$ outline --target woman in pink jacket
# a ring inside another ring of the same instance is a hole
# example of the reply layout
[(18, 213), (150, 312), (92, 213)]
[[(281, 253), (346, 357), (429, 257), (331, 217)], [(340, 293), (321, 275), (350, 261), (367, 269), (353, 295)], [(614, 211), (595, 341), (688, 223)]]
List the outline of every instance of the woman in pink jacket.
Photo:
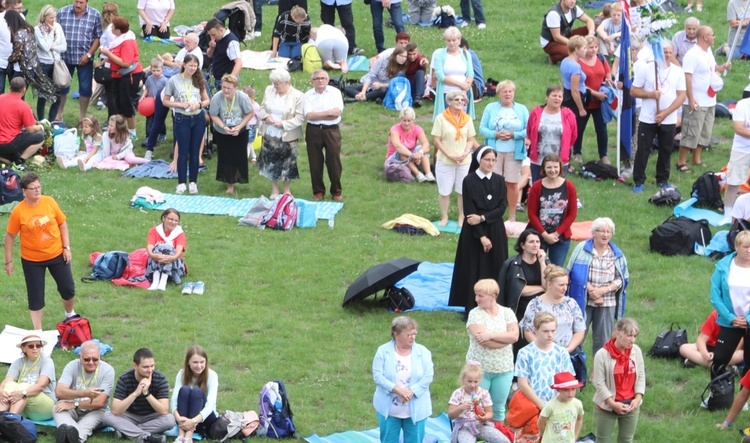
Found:
[(546, 96), (546, 105), (534, 108), (530, 113), (527, 126), (528, 143), (530, 147), (529, 154), (531, 165), (532, 184), (540, 178), (542, 160), (546, 155), (554, 153), (559, 155), (563, 163), (563, 177), (567, 170), (570, 159), (571, 148), (577, 139), (577, 129), (576, 116), (570, 109), (562, 107), (563, 95), (563, 88), (557, 84), (547, 87)]

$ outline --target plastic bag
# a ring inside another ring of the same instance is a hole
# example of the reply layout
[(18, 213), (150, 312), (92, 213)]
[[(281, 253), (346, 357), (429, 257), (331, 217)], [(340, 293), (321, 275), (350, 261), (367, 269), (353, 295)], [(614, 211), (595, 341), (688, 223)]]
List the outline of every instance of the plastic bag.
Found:
[(61, 157), (67, 159), (71, 159), (77, 155), (79, 150), (79, 141), (76, 128), (66, 129), (62, 134), (54, 136), (53, 151), (56, 157)]

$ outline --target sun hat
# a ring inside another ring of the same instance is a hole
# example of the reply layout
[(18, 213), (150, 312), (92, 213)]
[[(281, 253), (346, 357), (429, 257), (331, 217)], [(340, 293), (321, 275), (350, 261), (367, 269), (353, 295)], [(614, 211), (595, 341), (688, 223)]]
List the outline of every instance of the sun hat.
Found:
[(16, 345), (19, 349), (20, 348), (25, 344), (31, 342), (41, 342), (44, 347), (48, 343), (39, 336), (34, 334), (31, 335), (25, 336), (21, 341), (21, 342)]
[(564, 389), (573, 389), (582, 387), (584, 384), (579, 382), (572, 373), (568, 372), (561, 372), (554, 375), (554, 383), (550, 387), (557, 390)]

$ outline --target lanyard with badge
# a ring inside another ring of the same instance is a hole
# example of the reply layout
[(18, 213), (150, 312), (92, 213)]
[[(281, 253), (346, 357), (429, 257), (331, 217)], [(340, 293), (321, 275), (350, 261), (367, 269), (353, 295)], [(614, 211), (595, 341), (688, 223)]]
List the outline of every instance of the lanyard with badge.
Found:
[(225, 96), (224, 99), (224, 113), (223, 111), (225, 125), (229, 127), (233, 127), (238, 126), (241, 122), (241, 118), (238, 116), (234, 116), (233, 113), (234, 108), (237, 95), (236, 92), (232, 98), (231, 105), (227, 101)]
[(24, 359), (27, 361), (24, 361), (22, 369), (20, 372), (18, 380), (20, 382), (24, 382), (25, 377), (31, 374), (36, 368), (38, 364), (42, 357), (43, 356), (39, 356), (31, 365), (27, 370), (26, 364), (28, 360), (29, 359)]

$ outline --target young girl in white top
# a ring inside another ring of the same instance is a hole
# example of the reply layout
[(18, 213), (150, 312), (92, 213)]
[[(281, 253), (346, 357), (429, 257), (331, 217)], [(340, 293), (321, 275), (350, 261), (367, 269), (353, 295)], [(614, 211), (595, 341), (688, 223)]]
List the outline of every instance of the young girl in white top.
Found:
[(508, 439), (498, 430), (494, 426), (492, 419), (493, 415), (492, 402), (489, 392), (485, 389), (480, 387), (479, 383), (482, 379), (483, 373), (479, 362), (471, 361), (462, 368), (460, 379), (462, 387), (454, 391), (449, 401), (448, 415), (454, 424), (450, 443), (476, 443), (477, 439), (481, 439), (489, 443), (509, 443)]
[(248, 157), (253, 165), (257, 162), (256, 152), (253, 147), (253, 142), (255, 141), (257, 133), (257, 122), (258, 124), (257, 116), (261, 106), (255, 101), (256, 92), (253, 86), (249, 85), (242, 90), (249, 98), (254, 111), (254, 115), (248, 123), (246, 128), (249, 132), (247, 149), (248, 151)]
[(104, 152), (101, 148), (102, 142), (102, 136), (99, 123), (95, 116), (89, 114), (81, 121), (81, 141), (85, 150), (79, 151), (73, 158), (67, 158), (61, 155), (57, 156), (56, 159), (59, 167), (63, 169), (78, 166), (81, 171), (90, 170), (94, 163), (102, 161), (105, 157)]
[(148, 163), (148, 160), (134, 155), (131, 136), (128, 130), (125, 118), (121, 115), (112, 115), (109, 120), (107, 131), (102, 138), (102, 148), (105, 158), (101, 161), (94, 164), (93, 167), (100, 169), (109, 170), (113, 169), (126, 170), (132, 165), (138, 165)]

